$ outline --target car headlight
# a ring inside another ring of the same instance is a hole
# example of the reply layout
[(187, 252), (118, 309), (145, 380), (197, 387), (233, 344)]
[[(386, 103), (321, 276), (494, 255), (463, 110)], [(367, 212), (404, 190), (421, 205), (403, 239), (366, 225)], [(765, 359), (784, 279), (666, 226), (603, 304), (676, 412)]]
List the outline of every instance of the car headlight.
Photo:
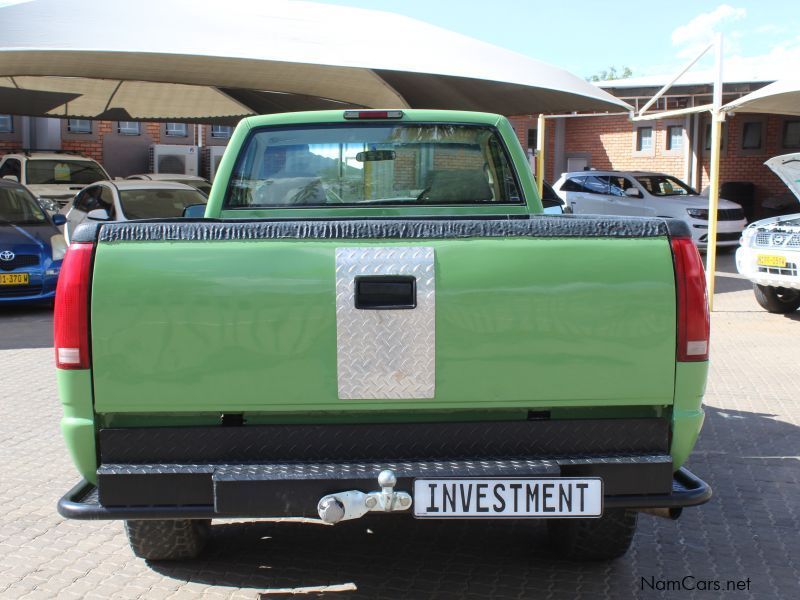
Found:
[(740, 239), (740, 245), (743, 247), (749, 247), (753, 245), (753, 241), (757, 233), (757, 229), (751, 226), (747, 226), (742, 232)]
[(52, 253), (52, 260), (55, 261), (62, 260), (66, 252), (67, 248), (67, 244), (65, 239), (62, 234), (55, 234), (50, 237), (50, 242)]
[(697, 219), (708, 220), (708, 209), (696, 208), (688, 208), (687, 211), (688, 215), (692, 217)]
[(42, 208), (47, 211), (52, 212), (58, 212), (59, 206), (55, 201), (49, 198), (43, 197), (39, 197), (37, 200)]

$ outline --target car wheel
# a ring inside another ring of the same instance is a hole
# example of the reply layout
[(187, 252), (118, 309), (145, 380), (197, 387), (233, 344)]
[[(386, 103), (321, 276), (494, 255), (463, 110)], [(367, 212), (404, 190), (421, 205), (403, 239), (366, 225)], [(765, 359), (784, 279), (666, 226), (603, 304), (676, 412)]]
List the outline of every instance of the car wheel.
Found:
[(607, 509), (601, 518), (593, 519), (554, 519), (547, 522), (550, 543), (562, 558), (579, 561), (603, 561), (617, 558), (625, 554), (631, 545), (637, 525), (637, 512), (625, 509)]
[(757, 302), (770, 313), (784, 314), (793, 312), (800, 307), (800, 290), (754, 284), (754, 292)]
[(136, 556), (149, 560), (182, 560), (194, 558), (200, 554), (206, 543), (209, 531), (210, 520), (129, 520), (125, 521), (125, 527), (131, 549)]

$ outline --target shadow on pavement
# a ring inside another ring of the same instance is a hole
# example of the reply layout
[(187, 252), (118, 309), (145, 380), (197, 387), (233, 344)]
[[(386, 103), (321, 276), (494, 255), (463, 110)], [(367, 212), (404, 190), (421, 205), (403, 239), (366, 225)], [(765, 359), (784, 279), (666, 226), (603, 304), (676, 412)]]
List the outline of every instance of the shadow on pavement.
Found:
[[(738, 273), (735, 264), (735, 250), (725, 249), (717, 253), (715, 288), (715, 294), (723, 294), (748, 290), (752, 290), (752, 283)], [(705, 265), (706, 257), (703, 253), (702, 258)]]
[[(788, 597), (794, 595), (800, 572), (800, 504), (795, 497), (800, 481), (800, 428), (767, 414), (707, 408), (707, 421), (688, 468), (712, 485), (715, 495), (707, 505), (687, 509), (677, 522), (641, 514), (633, 547), (624, 558), (608, 563), (571, 563), (555, 558), (548, 547), (544, 523), (533, 521), (419, 521), (403, 516), (377, 516), (332, 526), (261, 522), (213, 524), (211, 542), (201, 559), (180, 563), (151, 563), (149, 567), (165, 576), (200, 583), (269, 592), (264, 598), (289, 598), (289, 589), (355, 585), (357, 591), (331, 591), (310, 597), (347, 598), (605, 598), (662, 597), (663, 593), (647, 588), (642, 579), (674, 580), (686, 577), (722, 581), (751, 579), (749, 597)], [(711, 597), (708, 592), (683, 590), (673, 597)]]
[(38, 305), (20, 306), (0, 306), (0, 350), (31, 348), (48, 348), (53, 347), (53, 310), (47, 303)]

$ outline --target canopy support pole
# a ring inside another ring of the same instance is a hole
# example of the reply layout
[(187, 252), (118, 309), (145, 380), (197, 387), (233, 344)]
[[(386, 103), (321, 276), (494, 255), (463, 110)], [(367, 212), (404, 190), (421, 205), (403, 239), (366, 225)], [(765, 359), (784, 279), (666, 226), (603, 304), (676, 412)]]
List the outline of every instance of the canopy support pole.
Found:
[(709, 310), (713, 312), (716, 264), (716, 250), (718, 217), (721, 141), (722, 124), (725, 117), (721, 110), (722, 104), (722, 34), (718, 32), (715, 36), (715, 55), (716, 63), (711, 116), (712, 120), (711, 135), (711, 153), (709, 174), (710, 178), (708, 220), (709, 227), (706, 252), (707, 256), (706, 273)]
[(537, 147), (536, 178), (538, 194), (540, 201), (543, 195), (544, 174), (545, 150), (545, 114), (539, 114), (537, 128)]

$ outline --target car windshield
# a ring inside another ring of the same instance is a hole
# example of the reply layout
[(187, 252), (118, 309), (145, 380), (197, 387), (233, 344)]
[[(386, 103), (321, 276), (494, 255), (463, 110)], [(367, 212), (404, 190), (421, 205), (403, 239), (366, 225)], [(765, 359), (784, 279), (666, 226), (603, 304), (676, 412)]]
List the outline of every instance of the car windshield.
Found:
[(172, 189), (133, 189), (129, 190), (120, 190), (119, 196), (122, 212), (128, 220), (140, 219), (180, 217), (187, 206), (207, 203), (207, 197), (196, 190)]
[(225, 201), (225, 208), (405, 204), (433, 205), (445, 204), (521, 203), (523, 199), (513, 173), (507, 153), (496, 132), (492, 127), (473, 125), (375, 123), (355, 126), (350, 124), (291, 128), (266, 128), (255, 131), (247, 141), (230, 182)]
[(87, 185), (99, 181), (107, 179), (107, 175), (92, 161), (86, 160), (82, 161), (70, 160), (38, 160), (28, 160), (26, 164), (26, 179), (28, 184), (36, 185), (53, 184), (68, 184)]
[(695, 190), (676, 178), (671, 176), (661, 175), (648, 175), (644, 176), (637, 176), (636, 179), (651, 195), (660, 197), (665, 196), (677, 196), (698, 195)]
[(45, 223), (47, 219), (43, 211), (34, 198), (28, 191), (23, 189), (4, 186), (0, 188), (0, 223), (10, 223), (16, 225), (25, 225)]

